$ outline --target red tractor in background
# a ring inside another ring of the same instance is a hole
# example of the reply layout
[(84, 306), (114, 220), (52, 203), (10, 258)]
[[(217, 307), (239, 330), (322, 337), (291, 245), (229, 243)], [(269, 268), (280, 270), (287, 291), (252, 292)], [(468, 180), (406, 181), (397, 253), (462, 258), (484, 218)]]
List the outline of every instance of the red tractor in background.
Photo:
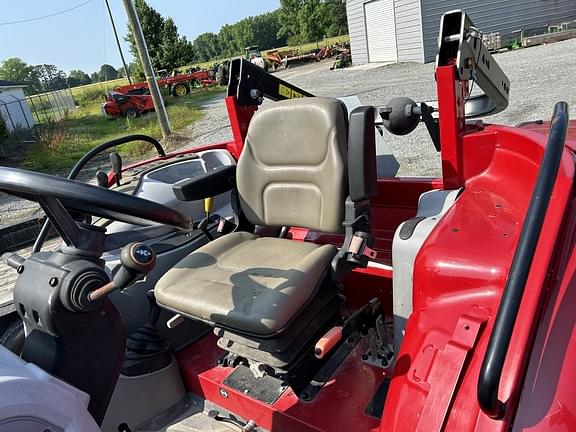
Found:
[[(200, 85), (205, 86), (216, 83), (216, 81), (211, 71), (205, 70), (192, 70), (191, 72), (170, 76), (164, 71), (159, 71), (161, 78), (157, 81), (159, 86), (166, 87), (171, 95), (177, 97), (184, 96), (190, 93), (191, 88)], [(149, 92), (148, 84), (145, 80), (141, 82), (115, 87), (114, 91), (127, 94), (145, 94)]]
[[(116, 87), (115, 86), (114, 91), (108, 92), (105, 96), (105, 101), (101, 106), (102, 115), (112, 118), (120, 117), (133, 118), (150, 111), (154, 110), (153, 102), (149, 92), (149, 84), (145, 81)], [(196, 70), (183, 74), (178, 74), (173, 76), (169, 76), (166, 71), (159, 71), (160, 79), (157, 81), (160, 86), (167, 87), (168, 91), (172, 96), (177, 97), (184, 96), (190, 93), (192, 87), (201, 85), (205, 88), (210, 84), (217, 83), (211, 71), (203, 70)]]
[(131, 119), (135, 118), (144, 113), (154, 110), (154, 107), (151, 95), (147, 94), (126, 94), (115, 91), (110, 91), (105, 96), (105, 101), (101, 106), (101, 111), (103, 115), (109, 118), (125, 117)]

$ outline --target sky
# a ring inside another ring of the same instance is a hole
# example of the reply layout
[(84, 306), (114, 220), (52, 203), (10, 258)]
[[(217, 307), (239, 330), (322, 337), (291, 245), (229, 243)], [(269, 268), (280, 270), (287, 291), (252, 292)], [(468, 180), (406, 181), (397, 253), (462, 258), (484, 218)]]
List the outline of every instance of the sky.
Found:
[[(107, 63), (117, 67), (121, 67), (121, 62), (104, 0), (60, 0), (56, 1), (36, 0), (0, 1), (0, 62), (11, 57), (18, 57), (30, 64), (53, 64), (67, 73), (73, 69), (81, 69), (89, 74), (98, 70), (102, 64)], [(234, 23), (243, 18), (278, 9), (280, 0), (212, 0), (208, 1), (188, 0), (147, 0), (147, 3), (165, 17), (171, 16), (177, 25), (179, 33), (192, 41), (198, 35), (205, 32), (217, 33), (222, 25)], [(125, 56), (129, 62), (132, 56), (123, 38), (127, 30), (126, 14), (121, 0), (109, 0)], [(88, 3), (78, 8), (56, 16), (24, 23), (10, 24), (5, 23), (35, 18), (60, 12), (88, 2)]]

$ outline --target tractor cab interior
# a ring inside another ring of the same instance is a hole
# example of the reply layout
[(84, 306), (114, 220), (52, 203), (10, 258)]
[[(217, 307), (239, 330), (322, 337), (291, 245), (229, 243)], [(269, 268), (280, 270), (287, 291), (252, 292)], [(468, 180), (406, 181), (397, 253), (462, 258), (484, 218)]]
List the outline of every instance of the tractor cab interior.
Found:
[[(125, 194), (108, 189), (123, 173), (121, 167), (92, 185), (18, 169), (0, 168), (0, 190), (38, 202), (64, 241), (60, 250), (38, 252), (27, 258), (12, 254), (4, 258), (19, 274), (14, 292), (14, 305), (27, 333), (20, 359), (6, 356), (15, 380), (0, 380), (0, 410), (10, 407), (15, 419), (28, 419), (40, 385), (48, 408), (42, 420), (50, 430), (115, 431), (246, 431), (461, 431), (510, 429), (518, 408), (543, 297), (553, 267), (568, 262), (555, 259), (556, 239), (576, 238), (564, 223), (575, 214), (571, 201), (576, 143), (564, 143), (568, 126), (566, 103), (557, 103), (549, 136), (526, 129), (494, 125), (466, 119), (501, 112), (508, 105), (509, 81), (480, 39), (477, 29), (461, 10), (443, 16), (436, 69), (438, 108), (397, 97), (382, 107), (360, 106), (349, 110), (341, 100), (315, 96), (268, 73), (244, 59), (232, 60), (226, 102), (234, 140), (178, 155), (160, 155), (153, 163), (166, 164), (144, 172), (131, 188), (153, 190), (149, 195)], [(399, 136), (409, 133), (423, 122), (442, 162), (442, 178), (379, 177), (377, 137), (384, 129)], [(109, 272), (102, 257), (111, 242), (117, 250), (122, 233), (77, 218), (80, 212), (132, 225), (160, 225), (175, 230), (155, 243), (150, 237), (121, 247), (119, 264)], [(127, 326), (127, 314), (113, 296), (141, 283), (148, 289), (139, 295), (150, 315)], [(192, 237), (199, 241), (165, 258), (166, 247)], [(214, 196), (227, 200), (228, 215), (212, 214)], [(23, 395), (17, 402), (1, 396), (10, 385), (18, 385)], [(203, 204), (206, 217), (194, 222), (190, 215)], [(194, 165), (199, 173), (188, 179), (179, 175)], [(485, 92), (470, 96), (471, 79)], [(161, 268), (158, 279), (151, 277), (155, 268)], [(77, 407), (62, 414), (62, 406)], [(516, 321), (520, 308), (525, 319)]]

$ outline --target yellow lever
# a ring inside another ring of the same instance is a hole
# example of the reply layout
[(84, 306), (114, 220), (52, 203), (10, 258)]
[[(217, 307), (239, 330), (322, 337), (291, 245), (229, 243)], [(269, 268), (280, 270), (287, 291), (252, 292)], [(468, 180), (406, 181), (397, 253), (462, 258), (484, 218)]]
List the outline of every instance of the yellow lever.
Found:
[(213, 197), (209, 197), (204, 199), (204, 210), (206, 214), (207, 218), (209, 216), (212, 211), (213, 207)]

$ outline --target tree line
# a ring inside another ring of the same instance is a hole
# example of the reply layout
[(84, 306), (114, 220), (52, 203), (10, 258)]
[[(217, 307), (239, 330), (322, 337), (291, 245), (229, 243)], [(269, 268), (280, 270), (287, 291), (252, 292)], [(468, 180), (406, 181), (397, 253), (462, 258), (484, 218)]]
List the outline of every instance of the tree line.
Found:
[[(172, 18), (165, 18), (143, 0), (135, 0), (136, 9), (139, 16), (151, 59), (156, 71), (164, 69), (171, 71), (176, 68), (196, 63), (242, 55), (245, 47), (256, 45), (263, 50), (289, 45), (297, 45), (308, 42), (316, 42), (324, 38), (345, 34), (347, 30), (345, 0), (281, 0), (279, 10), (245, 18), (233, 24), (227, 24), (221, 27), (218, 33), (202, 33), (192, 41), (179, 34), (177, 26)], [(123, 68), (116, 68), (108, 64), (102, 65), (99, 71), (89, 74), (81, 70), (72, 70), (67, 74), (54, 65), (31, 65), (19, 58), (9, 58), (0, 63), (0, 79), (24, 82), (28, 84), (25, 92), (32, 94), (115, 79), (125, 76)], [(129, 27), (126, 38), (135, 59), (129, 66), (129, 73), (137, 79), (144, 78), (133, 35)]]
[(81, 70), (72, 70), (67, 74), (56, 66), (51, 64), (33, 65), (28, 64), (19, 57), (9, 58), (0, 63), (0, 79), (21, 82), (28, 84), (25, 90), (26, 94), (34, 94), (63, 89), (69, 87), (74, 87), (94, 83), (117, 79), (125, 75), (123, 68), (116, 69), (111, 65), (107, 64), (103, 64), (98, 71), (94, 72), (90, 75)]
[[(281, 0), (281, 7), (275, 11), (245, 18), (233, 24), (227, 24), (221, 27), (218, 33), (207, 32), (199, 35), (191, 42), (183, 36), (179, 35), (178, 30), (172, 18), (165, 18), (143, 0), (136, 0), (135, 4), (147, 43), (153, 65), (157, 69), (171, 70), (175, 68), (195, 63), (242, 55), (246, 47), (256, 45), (263, 50), (289, 45), (297, 45), (347, 33), (347, 25), (345, 1), (341, 0)], [(139, 59), (131, 30), (128, 28), (127, 40), (134, 58)], [(137, 60), (137, 73), (142, 69)]]

